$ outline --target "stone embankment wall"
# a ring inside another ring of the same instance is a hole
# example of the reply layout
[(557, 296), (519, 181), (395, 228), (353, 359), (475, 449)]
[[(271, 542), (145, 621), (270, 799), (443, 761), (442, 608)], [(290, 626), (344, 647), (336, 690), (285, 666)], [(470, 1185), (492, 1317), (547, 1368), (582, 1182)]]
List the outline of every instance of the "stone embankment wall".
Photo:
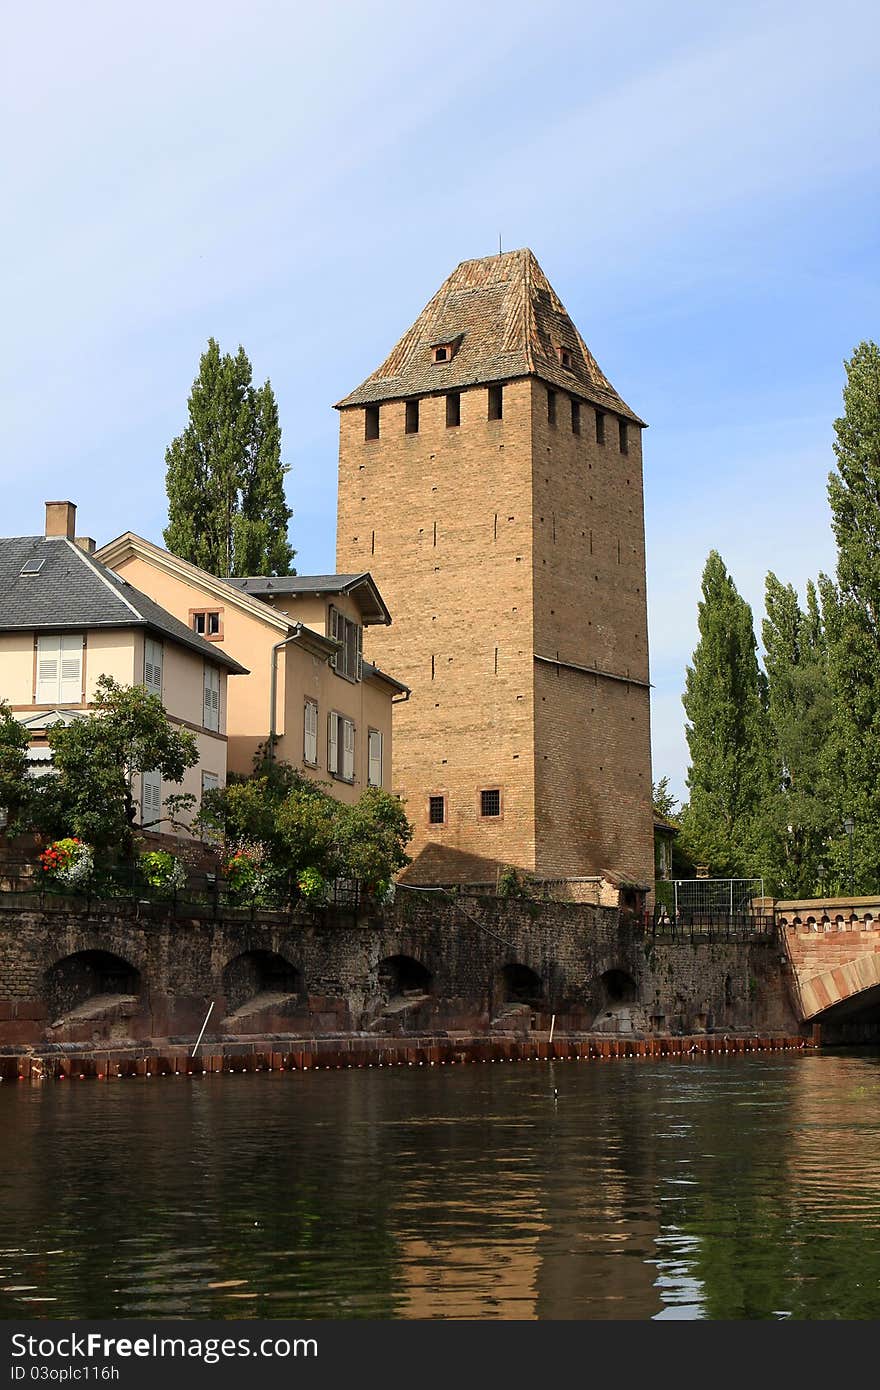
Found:
[(59, 899), (42, 905), (0, 900), (0, 1046), (194, 1039), (213, 1003), (206, 1040), (275, 1034), (310, 1037), (358, 1033), (380, 1035), (455, 1032), (521, 1036), (548, 1029), (554, 1014), (556, 1031), (661, 1036), (714, 1029), (793, 1033), (799, 1031), (789, 1004), (785, 972), (776, 942), (660, 942), (619, 911), (582, 904), (532, 903), (479, 897), (450, 902), (399, 891), (395, 906), (378, 915), (307, 911), (291, 919), (243, 913), (219, 920), (173, 919), (150, 904), (90, 905)]

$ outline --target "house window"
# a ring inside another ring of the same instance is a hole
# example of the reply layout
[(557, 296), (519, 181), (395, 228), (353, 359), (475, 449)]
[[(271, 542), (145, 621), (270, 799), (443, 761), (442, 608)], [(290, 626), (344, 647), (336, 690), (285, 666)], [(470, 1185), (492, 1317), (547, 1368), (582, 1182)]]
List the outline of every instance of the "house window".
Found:
[(359, 681), (362, 677), (362, 637), (363, 633), (361, 625), (347, 618), (337, 609), (331, 605), (329, 612), (329, 635), (340, 644), (340, 649), (330, 659), (330, 664), (337, 674), (351, 681)]
[(143, 829), (155, 826), (161, 821), (162, 806), (161, 783), (161, 772), (157, 769), (141, 772), (141, 821)]
[(601, 410), (595, 410), (595, 431), (596, 443), (604, 446), (605, 442), (605, 415)]
[(317, 740), (318, 718), (318, 703), (309, 700), (304, 703), (304, 762), (313, 766), (317, 766)]
[(460, 393), (450, 393), (446, 395), (446, 427), (456, 427), (460, 426), (461, 420), (461, 400)]
[(190, 616), (193, 630), (198, 634), (210, 640), (214, 639), (218, 640), (222, 638), (222, 610), (209, 610), (191, 610)]
[(37, 643), (37, 673), (35, 698), (37, 704), (80, 704), (83, 700), (83, 648), (84, 640), (81, 634), (39, 636)]
[(381, 787), (383, 782), (383, 736), (381, 732), (370, 728), (368, 735), (368, 786)]
[(499, 788), (483, 789), (480, 794), (481, 802), (481, 817), (498, 817), (501, 813), (501, 793)]
[(355, 764), (354, 760), (355, 744), (355, 725), (352, 721), (335, 712), (331, 712), (328, 719), (328, 771), (340, 780), (355, 782)]
[(411, 434), (419, 432), (419, 400), (410, 400), (406, 402), (405, 413), (405, 432)]
[(379, 407), (375, 405), (365, 407), (364, 424), (364, 436), (366, 440), (371, 440), (378, 439), (380, 434), (379, 421)]
[(564, 369), (571, 369), (572, 365), (572, 356), (571, 351), (567, 348), (560, 346), (557, 350), (560, 363)]
[(220, 783), (218, 774), (213, 772), (203, 770), (201, 776), (201, 784), (202, 798), (204, 799), (205, 794), (210, 791), (218, 790)]
[(628, 453), (628, 435), (627, 422), (622, 419), (619, 422), (619, 443), (620, 451), (623, 455)]
[(549, 388), (547, 391), (547, 418), (550, 425), (556, 426), (556, 411), (557, 393)]
[(203, 725), (206, 729), (219, 732), (220, 726), (220, 673), (218, 668), (205, 663), (204, 671)]
[(576, 435), (580, 435), (580, 404), (577, 400), (571, 399), (571, 423), (572, 433)]
[(503, 417), (503, 387), (500, 385), (494, 385), (488, 387), (488, 420), (501, 420)]
[(144, 685), (148, 693), (157, 696), (161, 701), (162, 695), (163, 655), (163, 647), (162, 643), (150, 637), (145, 637), (144, 664)]
[(440, 825), (445, 823), (445, 797), (442, 795), (433, 795), (428, 797), (428, 818), (429, 824), (436, 825)]

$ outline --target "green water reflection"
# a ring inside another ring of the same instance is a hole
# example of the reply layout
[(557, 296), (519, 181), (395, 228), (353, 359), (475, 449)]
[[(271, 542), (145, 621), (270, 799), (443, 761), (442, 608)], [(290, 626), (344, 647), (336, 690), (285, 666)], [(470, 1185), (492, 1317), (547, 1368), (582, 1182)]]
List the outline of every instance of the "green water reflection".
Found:
[(150, 1317), (875, 1318), (880, 1309), (880, 1058), (854, 1054), (650, 1063), (512, 1065), (55, 1084), (0, 1087), (0, 1315), (7, 1317)]

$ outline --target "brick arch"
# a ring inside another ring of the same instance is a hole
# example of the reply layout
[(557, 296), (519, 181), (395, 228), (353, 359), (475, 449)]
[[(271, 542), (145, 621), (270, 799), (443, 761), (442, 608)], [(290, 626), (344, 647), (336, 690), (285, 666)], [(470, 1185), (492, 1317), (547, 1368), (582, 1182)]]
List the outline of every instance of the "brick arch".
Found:
[(813, 976), (805, 981), (800, 981), (800, 993), (804, 1020), (814, 1018), (834, 1006), (880, 985), (880, 952), (862, 955)]

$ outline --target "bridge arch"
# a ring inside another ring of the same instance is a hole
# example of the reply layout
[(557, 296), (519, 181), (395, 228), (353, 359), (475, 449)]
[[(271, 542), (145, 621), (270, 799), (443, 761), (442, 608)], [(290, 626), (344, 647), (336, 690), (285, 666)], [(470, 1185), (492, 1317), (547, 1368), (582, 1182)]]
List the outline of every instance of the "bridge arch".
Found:
[(377, 970), (380, 988), (389, 999), (414, 993), (427, 994), (432, 990), (433, 976), (429, 969), (415, 958), (402, 954), (398, 954), (379, 960)]
[(531, 968), (519, 962), (508, 962), (500, 972), (500, 992), (503, 1003), (525, 1004), (535, 1008), (541, 1007), (545, 1001), (545, 986), (540, 976)]
[(253, 949), (241, 953), (230, 960), (223, 971), (223, 990), (228, 1015), (260, 1000), (268, 1002), (281, 996), (287, 998), (304, 993), (303, 975), (288, 959), (278, 953), (263, 949)]
[(635, 980), (627, 971), (616, 967), (604, 972), (599, 979), (606, 1005), (614, 1005), (632, 1003), (638, 999), (638, 987)]
[(51, 1019), (57, 1020), (88, 1009), (100, 1009), (122, 1001), (130, 1001), (140, 996), (142, 985), (140, 971), (125, 958), (104, 950), (80, 950), (60, 959), (47, 969), (44, 976), (45, 995)]

